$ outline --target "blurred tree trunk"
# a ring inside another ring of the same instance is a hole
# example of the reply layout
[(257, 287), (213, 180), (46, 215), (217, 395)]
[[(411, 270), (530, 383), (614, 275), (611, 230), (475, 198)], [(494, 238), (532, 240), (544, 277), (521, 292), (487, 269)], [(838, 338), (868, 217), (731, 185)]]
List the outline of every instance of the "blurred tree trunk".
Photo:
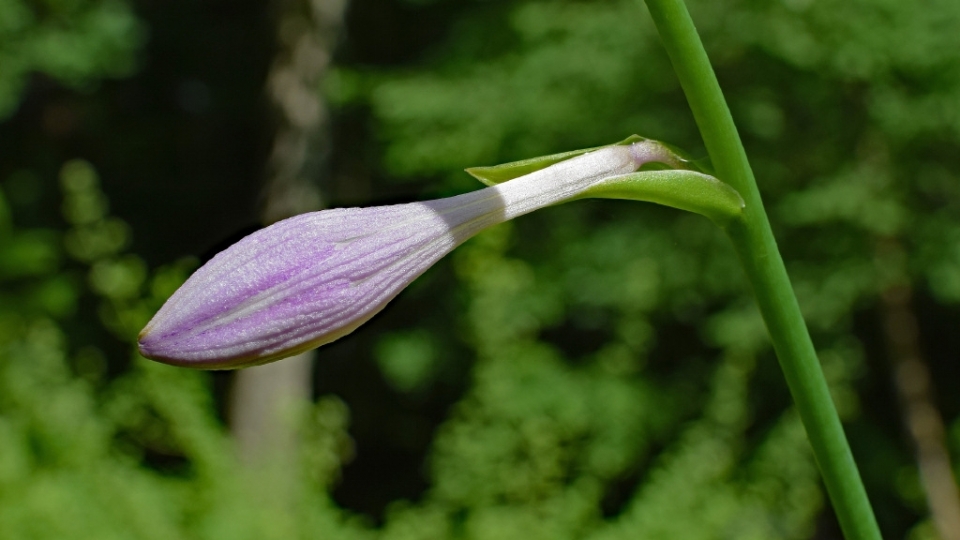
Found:
[[(330, 151), (328, 111), (320, 94), (320, 84), (330, 64), (346, 5), (346, 0), (276, 0), (273, 5), (278, 41), (276, 54), (266, 81), (266, 91), (274, 110), (276, 127), (263, 196), (262, 222), (268, 224), (301, 213), (321, 209), (322, 199), (319, 182), (325, 173), (327, 157)], [(313, 351), (277, 362), (240, 371), (236, 375), (230, 401), (230, 421), (241, 459), (253, 469), (262, 469), (278, 481), (297, 472), (297, 410), (311, 399), (311, 372)]]
[(911, 288), (904, 263), (906, 255), (900, 242), (895, 239), (886, 239), (879, 244), (878, 260), (889, 274), (890, 282), (881, 295), (883, 324), (891, 362), (894, 387), (897, 393), (905, 426), (913, 444), (922, 485), (926, 495), (931, 520), (942, 540), (960, 540), (960, 500), (945, 439), (943, 419), (935, 404), (931, 376), (920, 345), (919, 326), (913, 305)]

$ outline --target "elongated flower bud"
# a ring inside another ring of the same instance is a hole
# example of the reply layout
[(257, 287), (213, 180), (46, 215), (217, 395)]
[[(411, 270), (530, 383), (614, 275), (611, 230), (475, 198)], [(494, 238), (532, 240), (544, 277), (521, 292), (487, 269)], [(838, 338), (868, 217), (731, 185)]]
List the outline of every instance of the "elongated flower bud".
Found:
[(139, 335), (139, 344), (142, 355), (165, 363), (210, 369), (228, 369), (270, 362), (336, 340), (366, 322), (419, 275), (462, 242), (487, 227), (543, 207), (574, 198), (603, 179), (636, 171), (645, 162), (666, 160), (666, 150), (656, 143), (644, 141), (630, 145), (605, 147), (489, 188), (445, 199), (381, 207), (325, 210), (284, 220), (244, 238), (206, 263), (169, 299)]

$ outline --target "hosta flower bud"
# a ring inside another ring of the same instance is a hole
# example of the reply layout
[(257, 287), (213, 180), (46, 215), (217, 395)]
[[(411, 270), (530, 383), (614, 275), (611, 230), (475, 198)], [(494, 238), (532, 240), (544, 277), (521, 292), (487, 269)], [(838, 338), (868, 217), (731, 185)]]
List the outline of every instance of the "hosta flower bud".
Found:
[(213, 258), (193, 274), (183, 286), (173, 294), (140, 334), (139, 344), (142, 355), (166, 363), (211, 369), (226, 369), (266, 363), (336, 340), (366, 322), (426, 269), (465, 240), (485, 228), (539, 208), (574, 198), (604, 179), (633, 172), (646, 162), (665, 159), (667, 151), (657, 143), (645, 141), (627, 145), (607, 146), (491, 187), (446, 199), (379, 207), (325, 210), (289, 218), (250, 235)]

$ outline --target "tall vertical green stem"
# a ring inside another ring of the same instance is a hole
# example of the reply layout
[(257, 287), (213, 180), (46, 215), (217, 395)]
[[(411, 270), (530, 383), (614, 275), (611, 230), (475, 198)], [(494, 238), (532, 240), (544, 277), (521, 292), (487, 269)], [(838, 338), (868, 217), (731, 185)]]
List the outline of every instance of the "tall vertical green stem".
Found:
[(750, 165), (715, 75), (683, 0), (645, 0), (689, 102), (718, 177), (739, 191), (745, 202), (744, 217), (729, 224), (727, 230), (751, 284), (798, 411), (805, 427), (825, 484), (845, 537), (850, 540), (880, 540), (880, 533), (821, 368), (770, 227)]

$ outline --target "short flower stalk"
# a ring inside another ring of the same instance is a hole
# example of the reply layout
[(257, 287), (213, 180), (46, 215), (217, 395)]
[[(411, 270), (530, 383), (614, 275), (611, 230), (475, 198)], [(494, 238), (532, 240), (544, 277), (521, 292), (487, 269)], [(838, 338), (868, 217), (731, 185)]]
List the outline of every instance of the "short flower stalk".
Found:
[(752, 288), (798, 412), (805, 428), (840, 526), (847, 540), (880, 540), (881, 534), (834, 404), (815, 350), (774, 238), (750, 164), (709, 59), (683, 0), (644, 0), (677, 74), (719, 178), (729, 183), (741, 193), (746, 203), (743, 218), (732, 221), (726, 229)]

